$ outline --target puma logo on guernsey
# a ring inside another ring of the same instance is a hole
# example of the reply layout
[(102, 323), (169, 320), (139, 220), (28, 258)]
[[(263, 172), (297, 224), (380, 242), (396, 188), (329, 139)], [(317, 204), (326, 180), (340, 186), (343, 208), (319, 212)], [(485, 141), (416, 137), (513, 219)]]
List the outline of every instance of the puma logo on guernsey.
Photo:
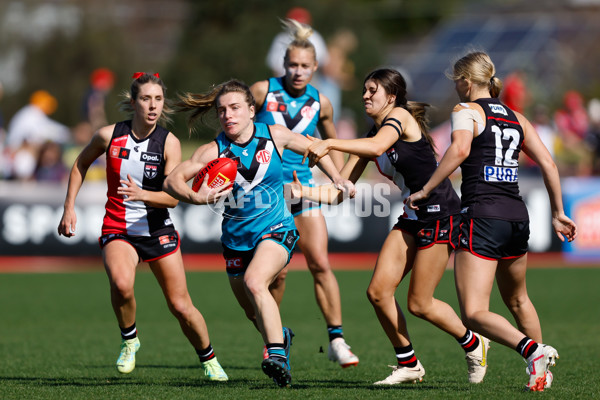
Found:
[(162, 158), (161, 154), (156, 153), (144, 152), (141, 155), (141, 161), (147, 162), (160, 163), (162, 159)]
[(506, 116), (508, 115), (506, 110), (502, 105), (494, 104), (489, 104), (489, 106), (492, 112), (498, 114), (502, 114)]

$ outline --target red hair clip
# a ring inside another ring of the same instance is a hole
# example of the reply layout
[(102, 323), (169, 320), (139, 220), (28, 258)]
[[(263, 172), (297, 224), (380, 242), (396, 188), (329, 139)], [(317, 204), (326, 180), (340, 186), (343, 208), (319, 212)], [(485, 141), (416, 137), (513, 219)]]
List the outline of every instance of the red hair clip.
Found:
[[(144, 72), (135, 72), (132, 77), (134, 80), (139, 78), (145, 74), (147, 74)], [(155, 73), (153, 74), (156, 78), (160, 78), (159, 73)]]

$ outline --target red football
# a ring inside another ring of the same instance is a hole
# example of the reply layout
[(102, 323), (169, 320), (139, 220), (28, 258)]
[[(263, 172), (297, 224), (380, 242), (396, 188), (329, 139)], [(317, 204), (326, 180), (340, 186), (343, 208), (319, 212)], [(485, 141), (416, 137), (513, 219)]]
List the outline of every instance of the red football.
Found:
[(193, 181), (192, 188), (196, 193), (201, 186), (205, 178), (208, 178), (208, 185), (211, 189), (225, 185), (228, 187), (232, 185), (237, 174), (237, 163), (233, 160), (229, 158), (218, 158), (211, 161), (203, 168), (198, 172)]

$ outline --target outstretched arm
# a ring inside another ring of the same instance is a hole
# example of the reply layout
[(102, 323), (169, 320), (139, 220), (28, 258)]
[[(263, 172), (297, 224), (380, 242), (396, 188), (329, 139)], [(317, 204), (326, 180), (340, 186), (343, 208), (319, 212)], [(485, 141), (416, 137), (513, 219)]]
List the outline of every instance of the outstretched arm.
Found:
[[(300, 134), (295, 133), (280, 125), (271, 125), (270, 128), (273, 138), (277, 147), (291, 150), (298, 154), (303, 154), (304, 152), (309, 146), (311, 142), (308, 138)], [(329, 156), (325, 156), (318, 164), (318, 166), (332, 181), (335, 186), (343, 191), (348, 190), (353, 190), (353, 184), (346, 179), (343, 179)]]
[[(402, 131), (402, 127), (392, 120), (382, 126), (373, 137), (346, 140), (342, 139), (330, 139), (322, 140), (314, 139), (312, 144), (304, 153), (304, 159), (308, 158), (310, 162), (310, 166), (314, 166), (321, 158), (328, 154), (331, 150), (335, 150), (355, 155), (369, 159), (375, 158), (382, 154), (394, 144), (400, 137)], [(390, 117), (400, 120), (406, 116), (400, 110), (395, 110), (390, 113)]]
[(82, 185), (90, 165), (105, 152), (111, 138), (114, 125), (100, 128), (93, 136), (91, 140), (81, 152), (77, 158), (71, 170), (69, 178), (64, 206), (63, 214), (58, 226), (58, 234), (67, 237), (71, 237), (75, 235), (77, 218), (75, 211), (75, 199)]
[[(293, 172), (294, 181), (286, 185), (286, 194), (289, 190), (289, 198), (293, 199), (300, 198), (305, 198), (319, 203), (338, 204), (348, 197), (353, 198), (355, 194), (355, 190), (349, 191), (343, 191), (336, 188), (333, 184), (329, 184), (312, 187), (307, 186), (303, 186), (297, 178), (295, 171)], [(351, 155), (341, 172), (342, 177), (350, 180), (350, 182), (355, 183), (363, 172), (368, 162), (369, 161), (354, 155)]]
[(519, 120), (524, 128), (525, 139), (524, 140), (523, 152), (539, 165), (543, 176), (545, 186), (547, 190), (551, 206), (553, 228), (558, 238), (562, 241), (566, 238), (569, 242), (575, 239), (577, 235), (577, 228), (575, 223), (565, 215), (563, 206), (559, 175), (558, 170), (550, 154), (539, 137), (535, 129), (526, 118), (520, 114), (516, 113)]

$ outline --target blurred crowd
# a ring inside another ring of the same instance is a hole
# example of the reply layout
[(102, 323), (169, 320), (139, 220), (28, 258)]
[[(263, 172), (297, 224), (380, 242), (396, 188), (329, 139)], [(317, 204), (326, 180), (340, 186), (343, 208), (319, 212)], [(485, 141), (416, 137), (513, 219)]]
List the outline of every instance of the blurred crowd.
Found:
[[(570, 90), (564, 93), (561, 106), (555, 109), (551, 109), (544, 104), (533, 101), (525, 82), (525, 74), (521, 71), (516, 71), (505, 78), (501, 99), (510, 108), (526, 115), (535, 127), (541, 139), (552, 155), (559, 169), (561, 176), (600, 176), (600, 99), (593, 98), (586, 102), (582, 94), (575, 90)], [(522, 166), (526, 169), (537, 169), (532, 161), (524, 157)]]
[[(108, 69), (100, 68), (92, 71), (89, 88), (82, 97), (80, 122), (73, 127), (69, 127), (51, 118), (59, 105), (56, 98), (46, 90), (38, 90), (31, 94), (28, 104), (17, 111), (7, 124), (0, 115), (0, 179), (20, 181), (52, 182), (59, 183), (65, 182), (68, 178), (69, 171), (81, 149), (89, 142), (94, 132), (99, 128), (107, 124), (105, 110), (105, 98), (114, 85), (114, 73)], [(105, 175), (104, 165), (99, 162), (88, 171), (87, 179), (96, 180), (104, 179)], [(0, 100), (3, 94), (0, 86)]]
[[(21, 108), (9, 121), (5, 121), (0, 111), (0, 180), (65, 182), (76, 157), (98, 128), (108, 124), (105, 112), (105, 98), (114, 86), (114, 74), (110, 69), (98, 68), (91, 73), (88, 91), (82, 95), (80, 122), (71, 128), (51, 118), (59, 105), (55, 97), (46, 90), (38, 90), (31, 94), (28, 104)], [(533, 100), (528, 90), (523, 71), (516, 71), (503, 79), (504, 86), (500, 99), (512, 109), (523, 113), (531, 120), (542, 140), (554, 158), (561, 176), (600, 176), (600, 99), (594, 98), (586, 101), (579, 91), (571, 90), (564, 93), (561, 106), (555, 109)], [(313, 79), (313, 84), (332, 101), (338, 136), (345, 139), (355, 138), (362, 133), (357, 132), (356, 115), (342, 106), (341, 91), (353, 91), (358, 93), (359, 87), (350, 55), (357, 47), (357, 39), (350, 30), (343, 29), (336, 32), (325, 41), (315, 30), (314, 36), (319, 68)], [(274, 60), (283, 60), (282, 52), (290, 38), (283, 33), (274, 38), (266, 62), (274, 76), (280, 76), (282, 65)], [(450, 142), (450, 125), (447, 121), (430, 132), (436, 143), (438, 154), (443, 154)], [(101, 156), (88, 172), (86, 180), (103, 180), (106, 176)], [(311, 24), (310, 13), (302, 8), (296, 7), (289, 10), (286, 16), (306, 24)], [(533, 162), (524, 157), (521, 164), (525, 172), (534, 172), (538, 169)], [(0, 83), (0, 102), (2, 98), (2, 87)]]

